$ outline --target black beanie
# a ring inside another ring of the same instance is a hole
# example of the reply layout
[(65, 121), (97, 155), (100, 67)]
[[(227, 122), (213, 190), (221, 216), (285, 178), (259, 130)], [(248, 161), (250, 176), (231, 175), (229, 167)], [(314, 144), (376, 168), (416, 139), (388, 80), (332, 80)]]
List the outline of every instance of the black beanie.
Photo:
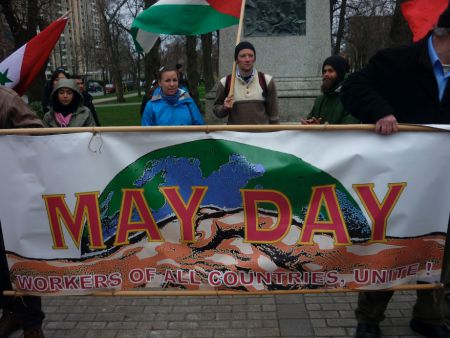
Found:
[(329, 65), (336, 71), (338, 78), (339, 82), (343, 81), (346, 74), (349, 72), (350, 68), (349, 64), (346, 59), (341, 56), (337, 55), (335, 55), (328, 57), (324, 62), (322, 68), (322, 72), (323, 72), (325, 65)]
[(246, 41), (243, 41), (236, 45), (234, 55), (235, 62), (237, 59), (238, 55), (241, 50), (245, 49), (249, 49), (253, 51), (255, 55), (255, 59), (256, 57), (256, 53), (255, 48), (250, 42)]
[(450, 2), (449, 5), (445, 11), (440, 15), (437, 25), (437, 27), (446, 28), (450, 28)]

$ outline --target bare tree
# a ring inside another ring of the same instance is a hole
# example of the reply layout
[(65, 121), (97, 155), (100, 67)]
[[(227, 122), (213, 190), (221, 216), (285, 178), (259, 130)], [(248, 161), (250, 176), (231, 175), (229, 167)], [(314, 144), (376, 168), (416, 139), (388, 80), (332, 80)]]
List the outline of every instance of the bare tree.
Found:
[[(49, 22), (45, 20), (41, 14), (46, 5), (47, 7), (49, 2), (37, 0), (1, 0), (0, 2), (1, 8), (14, 40), (15, 49), (19, 48), (27, 42), (37, 34), (37, 27), (41, 30), (48, 26)], [(42, 70), (30, 87), (27, 92), (30, 101), (40, 101), (45, 81), (45, 69)]]
[[(135, 87), (136, 87), (138, 92), (138, 96), (140, 97), (142, 96), (141, 89), (141, 58), (142, 54), (136, 50), (135, 46), (131, 42), (129, 37), (132, 31), (126, 27), (121, 28), (127, 33), (127, 37), (125, 39), (127, 46), (129, 64), (132, 69), (132, 73), (131, 73)], [(128, 12), (132, 20), (134, 20), (140, 12), (144, 4), (142, 0), (130, 0), (127, 4)]]
[(184, 64), (186, 59), (186, 36), (181, 36), (175, 35), (177, 36), (167, 36), (164, 41), (164, 46), (161, 52), (161, 65), (166, 66), (174, 66), (178, 63)]
[(382, 48), (406, 43), (410, 41), (410, 33), (405, 21), (402, 16), (400, 9), (400, 3), (405, 0), (330, 0), (330, 4), (332, 25), (332, 41), (334, 54), (338, 54), (343, 51), (348, 55), (353, 69), (357, 69), (364, 66), (375, 52)]
[[(152, 79), (154, 79), (155, 74), (156, 74), (161, 66), (160, 48), (161, 44), (161, 40), (159, 38), (152, 48), (149, 53), (147, 53), (144, 57), (145, 77), (147, 81), (148, 89)], [(144, 0), (144, 7), (147, 8), (156, 3), (158, 0)]]
[(197, 36), (186, 36), (186, 46), (187, 66), (186, 68), (189, 85), (190, 93), (192, 97), (196, 103), (203, 115), (204, 114), (204, 110), (201, 104), (200, 104), (198, 88), (200, 77), (197, 65), (198, 65), (197, 42)]
[(203, 70), (203, 75), (205, 86), (205, 90), (207, 91), (211, 90), (214, 85), (214, 78), (212, 61), (213, 43), (213, 36), (212, 32), (207, 34), (201, 35), (202, 48)]
[[(339, 8), (339, 14), (337, 27), (336, 40), (334, 47), (334, 54), (336, 55), (340, 53), (342, 41), (344, 36), (345, 22), (346, 15), (347, 9), (347, 0), (341, 0)], [(337, 5), (337, 1), (333, 1), (336, 3)]]
[(122, 75), (122, 71), (120, 67), (119, 46), (119, 40), (120, 28), (117, 19), (120, 9), (126, 4), (127, 0), (121, 0), (117, 6), (113, 6), (114, 1), (102, 0), (97, 0), (97, 5), (100, 15), (100, 23), (103, 42), (106, 48), (110, 70), (115, 85), (117, 102), (125, 102), (123, 94)]

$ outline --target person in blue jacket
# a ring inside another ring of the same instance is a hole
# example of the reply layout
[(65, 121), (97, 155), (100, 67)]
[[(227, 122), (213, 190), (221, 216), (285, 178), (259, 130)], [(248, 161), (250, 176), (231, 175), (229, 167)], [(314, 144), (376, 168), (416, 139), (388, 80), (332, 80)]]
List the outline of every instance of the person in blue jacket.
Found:
[(204, 125), (204, 121), (195, 103), (186, 91), (178, 88), (179, 82), (177, 68), (165, 67), (159, 71), (158, 76), (159, 85), (162, 90), (158, 93), (153, 95), (152, 99), (147, 103), (141, 121), (142, 126), (169, 126), (192, 125)]

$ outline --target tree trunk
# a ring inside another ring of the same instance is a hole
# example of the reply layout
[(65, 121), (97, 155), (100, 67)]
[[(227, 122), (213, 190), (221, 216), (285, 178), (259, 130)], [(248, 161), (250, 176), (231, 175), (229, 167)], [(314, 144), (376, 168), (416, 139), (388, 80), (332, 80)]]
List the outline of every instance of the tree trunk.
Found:
[(330, 36), (330, 40), (331, 50), (334, 50), (333, 40), (333, 36), (332, 31), (333, 33), (333, 27), (334, 15), (336, 3), (337, 0), (329, 0), (329, 4), (330, 16), (329, 21), (330, 19), (330, 31), (331, 29)]
[(204, 109), (200, 103), (198, 90), (199, 78), (200, 78), (199, 73), (197, 69), (197, 53), (196, 49), (197, 43), (197, 36), (186, 36), (187, 75), (189, 86), (189, 90), (192, 97), (199, 108), (202, 114), (204, 114)]
[(153, 47), (148, 54), (145, 55), (144, 60), (144, 66), (145, 68), (144, 73), (146, 81), (145, 91), (147, 92), (150, 89), (152, 80), (156, 79), (158, 71), (161, 66), (161, 61), (159, 49), (161, 44), (161, 40), (159, 38)]
[[(144, 75), (146, 80), (145, 91), (146, 93), (150, 89), (152, 81), (156, 78), (157, 73), (161, 66), (161, 59), (159, 50), (161, 43), (161, 39), (158, 39), (154, 46), (152, 48), (149, 53), (144, 56)], [(159, 0), (144, 0), (144, 7), (145, 9), (156, 3)]]
[(100, 24), (103, 41), (106, 47), (107, 54), (109, 61), (110, 69), (112, 77), (115, 87), (117, 102), (126, 102), (123, 95), (122, 74), (120, 64), (119, 56), (117, 48), (117, 39), (113, 39), (113, 28), (108, 22), (106, 15), (106, 6), (104, 0), (97, 0), (97, 4), (99, 9), (100, 17)]
[(203, 52), (203, 75), (205, 86), (205, 91), (207, 92), (211, 90), (214, 85), (214, 81), (212, 61), (212, 33), (210, 33), (201, 35), (202, 48)]
[(336, 38), (336, 42), (333, 53), (334, 55), (338, 55), (340, 52), (340, 50), (343, 38), (345, 25), (347, 4), (347, 0), (342, 0), (341, 2), (339, 18), (338, 27)]
[(137, 84), (138, 97), (142, 97), (142, 93), (141, 90), (142, 90), (141, 85), (141, 53), (138, 52), (137, 55), (137, 81), (138, 79), (136, 86)]

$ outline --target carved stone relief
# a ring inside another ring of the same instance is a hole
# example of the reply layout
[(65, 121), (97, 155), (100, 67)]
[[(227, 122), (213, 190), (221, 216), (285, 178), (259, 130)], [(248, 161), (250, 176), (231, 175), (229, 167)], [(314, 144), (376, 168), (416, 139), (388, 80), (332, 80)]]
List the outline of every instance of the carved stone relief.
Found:
[(293, 36), (306, 34), (306, 0), (247, 0), (245, 12), (244, 25), (244, 36), (249, 37), (278, 36)]

